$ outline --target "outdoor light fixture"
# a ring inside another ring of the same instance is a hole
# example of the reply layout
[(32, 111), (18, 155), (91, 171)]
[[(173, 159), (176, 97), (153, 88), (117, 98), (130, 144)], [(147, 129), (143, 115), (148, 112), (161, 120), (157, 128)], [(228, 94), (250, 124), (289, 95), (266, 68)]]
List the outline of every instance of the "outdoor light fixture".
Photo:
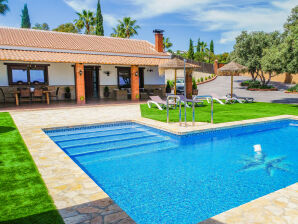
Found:
[(84, 73), (83, 72), (81, 69), (79, 72), (80, 76)]
[(135, 76), (138, 76), (138, 72), (137, 73), (136, 71)]
[(110, 72), (108, 71), (104, 71), (104, 72), (108, 77), (110, 74)]
[(147, 72), (153, 72), (153, 69), (147, 69)]

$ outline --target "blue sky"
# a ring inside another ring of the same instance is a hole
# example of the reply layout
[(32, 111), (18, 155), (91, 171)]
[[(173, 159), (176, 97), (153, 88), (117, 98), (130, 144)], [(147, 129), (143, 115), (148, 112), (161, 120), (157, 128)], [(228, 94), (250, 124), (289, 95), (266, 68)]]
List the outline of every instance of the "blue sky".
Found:
[[(198, 38), (209, 43), (213, 38), (215, 45), (215, 53), (228, 52), (232, 50), (235, 38), (242, 30), (255, 31), (262, 30), (268, 32), (276, 30), (282, 30), (282, 27), (293, 7), (298, 4), (298, 0), (269, 0), (265, 1), (259, 0), (154, 0), (101, 0), (104, 21), (105, 35), (109, 36), (113, 27), (117, 24), (117, 20), (127, 16), (137, 19), (140, 26), (139, 35), (134, 38), (141, 39), (146, 39), (154, 44), (154, 37), (152, 30), (156, 28), (165, 30), (165, 36), (170, 37), (171, 42), (174, 44), (173, 50), (188, 50), (189, 38), (191, 38), (196, 42)], [(21, 18), (20, 16), (24, 3), (28, 4), (31, 22), (33, 24), (47, 22), (51, 28), (55, 28), (62, 23), (71, 22), (76, 18), (75, 12), (83, 9), (87, 9), (95, 11), (97, 0), (8, 0), (9, 4), (10, 10), (5, 16), (0, 16), (0, 26), (7, 26), (20, 27)]]

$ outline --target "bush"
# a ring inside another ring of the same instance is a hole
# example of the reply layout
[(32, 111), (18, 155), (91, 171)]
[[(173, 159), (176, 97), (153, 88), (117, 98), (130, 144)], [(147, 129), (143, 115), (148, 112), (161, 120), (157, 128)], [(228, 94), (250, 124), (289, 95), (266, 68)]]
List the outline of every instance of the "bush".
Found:
[(202, 76), (200, 79), (200, 82), (203, 82), (204, 80), (204, 78)]
[(170, 86), (168, 87), (173, 88), (174, 86), (174, 81), (172, 80), (167, 80), (167, 86)]
[(205, 81), (209, 80), (208, 79), (208, 77), (205, 77)]
[(209, 74), (208, 79), (211, 79), (211, 76)]
[(288, 89), (287, 91), (292, 92), (298, 92), (298, 84), (296, 84), (296, 85)]
[(195, 78), (192, 78), (192, 89), (196, 90), (197, 88), (197, 84)]
[(258, 81), (248, 80), (247, 81), (243, 81), (241, 84), (241, 86), (258, 85), (260, 86), (262, 84)]
[(273, 89), (276, 87), (269, 85), (260, 85), (262, 84), (258, 81), (251, 81), (248, 85), (247, 89)]

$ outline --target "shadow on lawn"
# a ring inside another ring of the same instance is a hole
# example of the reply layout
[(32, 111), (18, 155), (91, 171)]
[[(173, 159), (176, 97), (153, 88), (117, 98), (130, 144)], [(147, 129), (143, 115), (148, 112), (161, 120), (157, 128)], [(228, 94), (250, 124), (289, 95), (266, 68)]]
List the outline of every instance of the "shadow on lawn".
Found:
[[(287, 103), (294, 104), (298, 104), (298, 97), (296, 98), (284, 98), (276, 100), (272, 100), (272, 103)], [(297, 105), (296, 106), (297, 108)]]
[(31, 215), (29, 216), (16, 219), (7, 221), (0, 221), (0, 224), (64, 224), (63, 220), (60, 215), (59, 215), (57, 210), (54, 210), (46, 212), (43, 213)]
[(2, 133), (6, 133), (14, 130), (16, 129), (13, 127), (4, 126), (0, 126), (0, 134)]

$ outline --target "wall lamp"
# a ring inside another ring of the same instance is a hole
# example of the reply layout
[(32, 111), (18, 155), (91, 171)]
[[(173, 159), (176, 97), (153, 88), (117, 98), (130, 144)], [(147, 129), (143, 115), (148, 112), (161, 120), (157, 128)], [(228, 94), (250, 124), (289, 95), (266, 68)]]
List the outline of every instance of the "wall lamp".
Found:
[(153, 69), (147, 69), (147, 72), (153, 72)]
[(136, 71), (135, 76), (138, 76), (139, 73), (137, 72)]
[(110, 74), (110, 72), (108, 71), (104, 71), (104, 72), (108, 77)]
[(80, 76), (84, 73), (83, 72), (81, 69), (79, 72)]

